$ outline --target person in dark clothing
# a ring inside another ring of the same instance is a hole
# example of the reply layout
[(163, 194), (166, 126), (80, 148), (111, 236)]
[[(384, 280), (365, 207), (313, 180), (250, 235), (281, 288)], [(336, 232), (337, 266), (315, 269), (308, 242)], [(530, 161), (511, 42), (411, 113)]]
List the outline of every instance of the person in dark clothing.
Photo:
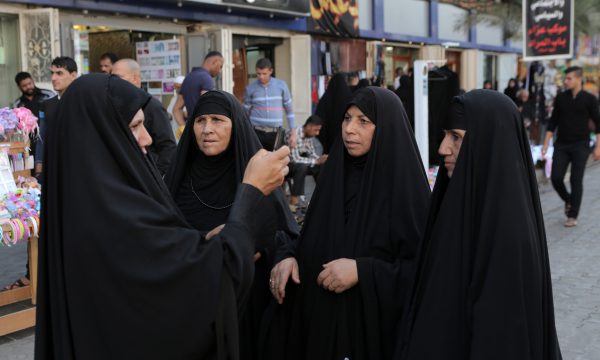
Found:
[(318, 137), (323, 147), (323, 153), (328, 154), (335, 139), (340, 136), (341, 128), (341, 123), (343, 119), (344, 108), (351, 96), (352, 92), (346, 81), (346, 75), (342, 73), (336, 73), (330, 80), (325, 92), (319, 101), (316, 108), (315, 113), (319, 118), (323, 120), (323, 125)]
[[(148, 103), (144, 108), (145, 125), (152, 138), (152, 144), (147, 148), (162, 176), (164, 176), (176, 151), (176, 144), (174, 135), (172, 130), (168, 113), (159, 100), (152, 97)], [(141, 76), (139, 64), (134, 59), (121, 59), (114, 64), (111, 73), (131, 83), (137, 87), (141, 87)]]
[(508, 83), (506, 88), (504, 90), (504, 94), (508, 96), (516, 104), (518, 103), (518, 99), (517, 94), (519, 90), (519, 88), (517, 82), (515, 78), (511, 78)]
[(31, 74), (24, 72), (19, 72), (15, 77), (15, 81), (19, 89), (22, 93), (21, 97), (15, 100), (12, 106), (13, 108), (24, 107), (28, 109), (38, 118), (40, 104), (45, 100), (46, 100), (54, 96), (56, 94), (49, 90), (37, 88)]
[(371, 82), (369, 79), (363, 78), (365, 79), (360, 79), (357, 84), (358, 85), (352, 86), (351, 85), (351, 89), (353, 93), (363, 88), (371, 86)]
[(186, 125), (186, 120), (184, 114), (184, 107), (189, 112), (194, 109), (199, 97), (207, 91), (214, 90), (216, 85), (214, 79), (221, 73), (224, 62), (223, 55), (217, 51), (212, 51), (205, 55), (203, 63), (200, 67), (194, 67), (190, 73), (185, 77), (180, 89), (176, 102), (173, 108), (173, 115), (177, 123), (180, 127)]
[(446, 135), (439, 148), (439, 154), (444, 157), (444, 166), (440, 167), (432, 197), (425, 235), (420, 247), (407, 324), (401, 333), (395, 358), (409, 360), (503, 360), (507, 359), (560, 360), (561, 356), (555, 327), (552, 288), (546, 237), (536, 178), (529, 145), (518, 110), (510, 99), (496, 91), (475, 90), (455, 98), (448, 121), (444, 126)]
[[(595, 123), (596, 145), (593, 154), (594, 160), (600, 160), (600, 117), (598, 100), (592, 95), (582, 89), (583, 70), (579, 67), (570, 67), (565, 70), (565, 86), (567, 90), (557, 95), (554, 102), (553, 111), (550, 121), (549, 121), (542, 151), (542, 157), (546, 154), (550, 140), (554, 137), (554, 132), (559, 131), (554, 148), (551, 176), (552, 185), (565, 204), (565, 213), (567, 217), (565, 227), (576, 227), (583, 193), (583, 178), (586, 164), (590, 154), (590, 129), (588, 124), (589, 118)], [(571, 192), (567, 191), (564, 182), (566, 171), (569, 164), (571, 164), (571, 174), (570, 178)]]
[(458, 95), (460, 90), (458, 75), (454, 72), (446, 65), (430, 70), (428, 73), (428, 107), (429, 115), (428, 119), (429, 157), (429, 164), (439, 164), (439, 158), (436, 154), (438, 145), (443, 137), (443, 132), (442, 125), (449, 113), (449, 109), (454, 97)]
[(400, 78), (400, 86), (395, 92), (402, 102), (404, 108), (407, 114), (411, 128), (414, 132), (414, 80), (412, 75), (412, 71), (410, 71), (410, 75), (405, 75)]
[(430, 192), (415, 140), (400, 101), (394, 93), (384, 88), (368, 87), (356, 92), (347, 105), (342, 127), (342, 138), (334, 142), (326, 164), (322, 170), (306, 216), (306, 220), (298, 243), (283, 244), (278, 251), (277, 264), (271, 272), (273, 294), (281, 305), (274, 305), (276, 314), (264, 334), (264, 359), (391, 359), (395, 344), (394, 333), (401, 320), (404, 299), (413, 275), (413, 263), (425, 223), (427, 206)]
[(113, 65), (119, 60), (117, 55), (113, 53), (109, 52), (106, 52), (101, 55), (99, 60), (100, 70), (102, 73), (111, 74), (112, 72)]
[[(39, 118), (40, 117), (39, 113), (42, 102), (55, 96), (56, 94), (49, 90), (37, 88), (31, 75), (26, 72), (19, 72), (15, 77), (15, 81), (22, 94), (18, 99), (16, 99), (12, 106), (13, 108), (24, 107), (30, 110), (35, 117)], [(37, 154), (37, 138), (32, 134), (30, 137), (30, 154), (35, 157)]]
[[(177, 155), (165, 179), (167, 185), (178, 207), (189, 224), (202, 233), (207, 233), (212, 229), (226, 222), (236, 195), (236, 189), (242, 181), (243, 172), (249, 160), (261, 147), (257, 137), (250, 124), (245, 111), (237, 99), (231, 94), (220, 91), (210, 91), (199, 97), (196, 107), (188, 120), (177, 150)], [(255, 256), (255, 271), (254, 280), (247, 307), (243, 310), (240, 329), (241, 352), (244, 360), (259, 359), (257, 354), (258, 338), (261, 319), (270, 299), (268, 284), (269, 273), (273, 263), (276, 246), (276, 231), (279, 239), (285, 237), (290, 241), (296, 241), (299, 233), (296, 223), (286, 203), (285, 197), (281, 189), (277, 189), (254, 211), (258, 212), (263, 220), (258, 233)]]
[(143, 125), (144, 116), (141, 110), (150, 99), (150, 95), (116, 76), (90, 73), (73, 82), (62, 97), (58, 115), (61, 120), (49, 124), (44, 191), (42, 198), (42, 220), (39, 256), (39, 282), (36, 313), (35, 360), (112, 359), (241, 359), (238, 347), (237, 313), (244, 305), (253, 281), (255, 239), (264, 219), (256, 215), (268, 195), (280, 186), (287, 171), (289, 150), (285, 147), (274, 153), (261, 151), (250, 160), (224, 228), (213, 231), (205, 236), (188, 224), (177, 208), (152, 160), (145, 155), (145, 147), (152, 141)]

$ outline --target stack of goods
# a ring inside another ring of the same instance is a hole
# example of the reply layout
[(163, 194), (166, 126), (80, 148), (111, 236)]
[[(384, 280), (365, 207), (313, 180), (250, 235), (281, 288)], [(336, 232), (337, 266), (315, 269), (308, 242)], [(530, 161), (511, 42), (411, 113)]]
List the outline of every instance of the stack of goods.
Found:
[(37, 236), (40, 223), (39, 215), (40, 207), (41, 191), (39, 185), (34, 178), (23, 178), (19, 177), (18, 181), (20, 188), (15, 192), (8, 193), (0, 198), (0, 238), (0, 245), (10, 246), (22, 241), (26, 241), (32, 236)]
[(427, 172), (427, 176), (430, 188), (431, 190), (434, 187), (438, 172), (439, 168), (439, 166), (434, 166), (430, 168), (429, 168)]

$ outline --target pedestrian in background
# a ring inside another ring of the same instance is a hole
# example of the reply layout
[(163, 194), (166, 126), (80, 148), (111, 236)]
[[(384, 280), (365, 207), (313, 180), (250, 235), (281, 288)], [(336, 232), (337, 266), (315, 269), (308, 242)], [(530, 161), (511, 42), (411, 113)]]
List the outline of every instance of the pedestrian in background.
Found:
[[(270, 60), (266, 58), (262, 58), (257, 61), (256, 66), (256, 72), (258, 79), (247, 86), (245, 90), (244, 101), (244, 107), (249, 114), (249, 118), (262, 145), (267, 150), (273, 150), (278, 133), (281, 136), (283, 125), (284, 113), (287, 117), (290, 131), (296, 128), (291, 96), (287, 84), (283, 81), (272, 76), (273, 72), (273, 66)], [(292, 131), (289, 141), (289, 145), (292, 149), (296, 144), (296, 134)]]
[[(558, 131), (554, 149), (551, 176), (552, 185), (565, 204), (564, 210), (567, 217), (565, 227), (576, 227), (583, 194), (583, 178), (587, 161), (590, 154), (590, 137), (589, 118), (595, 123), (596, 145), (593, 151), (594, 160), (600, 160), (600, 117), (598, 101), (593, 95), (583, 90), (583, 71), (581, 67), (574, 66), (566, 69), (564, 83), (566, 90), (558, 94), (555, 98), (552, 115), (548, 124), (541, 156), (545, 156), (548, 149), (550, 140), (554, 137), (554, 132)], [(571, 164), (571, 173), (570, 177), (571, 193), (566, 190), (564, 179), (569, 164)]]
[(105, 52), (107, 53), (102, 54), (99, 61), (100, 67), (100, 71), (107, 74), (111, 74), (112, 72), (112, 68), (113, 66), (119, 59), (116, 54), (109, 52)]
[(213, 78), (219, 75), (222, 70), (224, 60), (222, 54), (217, 51), (212, 51), (207, 53), (201, 66), (193, 68), (191, 72), (184, 79), (175, 104), (173, 108), (173, 114), (175, 119), (179, 126), (178, 137), (180, 137), (186, 122), (186, 118), (184, 112), (184, 107), (189, 114), (194, 111), (195, 106), (200, 96), (206, 92), (215, 89), (215, 82)]

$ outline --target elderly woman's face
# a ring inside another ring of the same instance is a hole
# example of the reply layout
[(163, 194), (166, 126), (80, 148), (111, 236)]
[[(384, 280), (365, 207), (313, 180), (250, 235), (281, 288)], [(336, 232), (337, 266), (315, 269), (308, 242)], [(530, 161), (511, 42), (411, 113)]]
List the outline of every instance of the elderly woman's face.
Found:
[(224, 115), (210, 114), (204, 114), (195, 118), (193, 128), (197, 144), (200, 150), (207, 156), (215, 156), (226, 150), (230, 142), (232, 130), (232, 122), (230, 118)]
[(376, 126), (356, 105), (352, 105), (347, 110), (342, 123), (342, 137), (346, 148), (349, 154), (354, 157), (363, 156), (369, 152)]
[(454, 170), (466, 131), (461, 129), (452, 129), (450, 130), (445, 130), (445, 135), (439, 148), (438, 152), (444, 159), (444, 165), (447, 170), (448, 177), (451, 178)]
[(129, 125), (129, 127), (138, 145), (143, 153), (147, 154), (146, 147), (152, 145), (152, 139), (144, 125), (145, 116), (141, 108), (134, 116)]

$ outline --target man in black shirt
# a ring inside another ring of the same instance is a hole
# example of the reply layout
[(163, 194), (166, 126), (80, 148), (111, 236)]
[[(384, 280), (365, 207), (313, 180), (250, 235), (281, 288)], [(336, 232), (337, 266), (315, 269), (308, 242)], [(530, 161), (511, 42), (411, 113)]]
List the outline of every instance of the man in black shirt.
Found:
[[(24, 107), (28, 109), (39, 119), (39, 113), (42, 102), (54, 96), (56, 94), (49, 90), (37, 88), (31, 74), (24, 72), (19, 72), (15, 77), (15, 82), (23, 94), (13, 103), (13, 108)], [(30, 136), (30, 142), (31, 154), (35, 156), (36, 154), (36, 148), (37, 140), (34, 136)]]
[[(589, 138), (590, 129), (588, 123), (590, 118), (595, 122), (596, 144), (593, 153), (594, 160), (600, 160), (600, 116), (597, 99), (592, 95), (582, 90), (582, 68), (574, 66), (566, 69), (564, 83), (567, 90), (557, 95), (554, 102), (554, 109), (548, 125), (542, 152), (543, 157), (548, 149), (549, 142), (553, 137), (555, 131), (558, 127), (558, 133), (554, 149), (551, 179), (553, 186), (565, 204), (565, 211), (567, 218), (565, 227), (572, 227), (577, 225), (577, 219), (582, 198), (583, 188), (583, 177), (586, 163), (590, 153)], [(567, 190), (564, 183), (564, 177), (569, 163), (571, 163), (571, 194)]]

